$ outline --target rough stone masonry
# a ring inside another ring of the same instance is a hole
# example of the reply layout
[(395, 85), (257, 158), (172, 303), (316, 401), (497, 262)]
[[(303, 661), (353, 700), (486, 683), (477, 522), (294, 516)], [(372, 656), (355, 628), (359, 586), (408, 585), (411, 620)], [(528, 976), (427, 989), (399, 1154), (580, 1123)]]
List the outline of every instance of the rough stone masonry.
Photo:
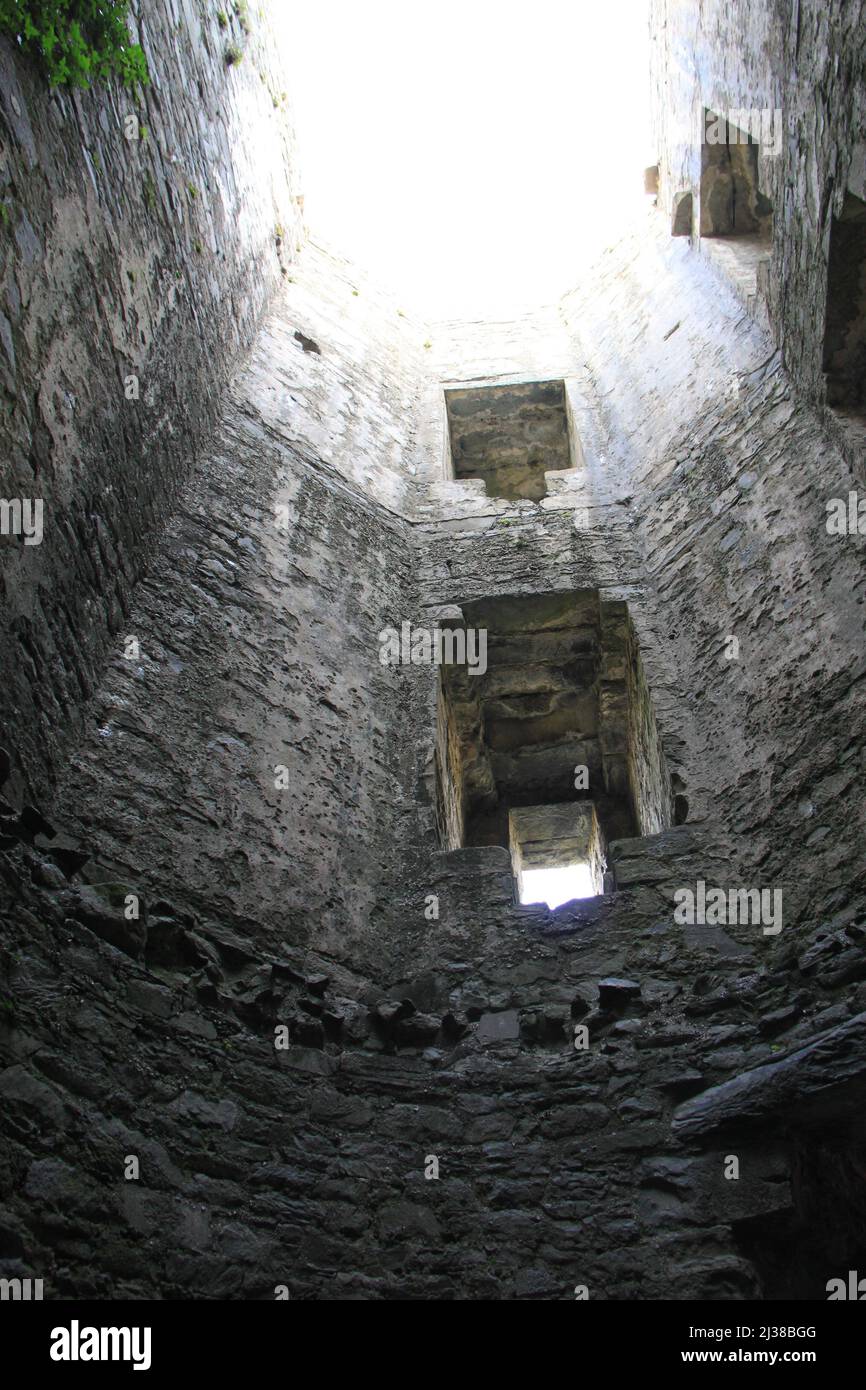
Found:
[[(130, 6), (152, 77), (137, 106), (115, 85), (72, 94), (48, 85), (9, 39), (0, 39), (0, 496), (44, 500), (42, 543), (0, 536), (0, 1278), (43, 1280), (46, 1298), (329, 1299), (825, 1299), (828, 1281), (866, 1267), (866, 866), (863, 859), (866, 708), (864, 454), (866, 4), (653, 0), (651, 21), (657, 192), (646, 212), (557, 303), (512, 322), (418, 324), (361, 272), (306, 236), (284, 99), (262, 19), (188, 0)], [(518, 902), (510, 832), (532, 808), (574, 806), (591, 826), (596, 895), (552, 908)], [(490, 657), (484, 675), (378, 660), (379, 633), (484, 623)], [(726, 906), (753, 892), (782, 893), (783, 929)], [(772, 147), (740, 141), (745, 112), (771, 112)], [(833, 498), (856, 524), (828, 529)], [(226, 62), (227, 42), (247, 45), (244, 62)]]

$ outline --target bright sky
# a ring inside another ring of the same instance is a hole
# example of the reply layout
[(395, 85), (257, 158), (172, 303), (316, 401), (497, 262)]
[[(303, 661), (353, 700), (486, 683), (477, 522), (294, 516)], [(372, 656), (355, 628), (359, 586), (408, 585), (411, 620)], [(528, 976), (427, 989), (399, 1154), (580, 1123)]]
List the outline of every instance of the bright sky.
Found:
[(571, 286), (582, 263), (609, 240), (629, 213), (644, 203), (642, 172), (654, 160), (648, 124), (647, 0), (380, 0), (272, 0), (272, 16), (281, 27), (299, 144), (306, 219), (313, 235), (349, 257), (427, 318), (517, 309), (545, 303)]
[(596, 891), (593, 885), (589, 864), (584, 862), (557, 868), (526, 870), (522, 872), (521, 902), (527, 904), (545, 902), (551, 909), (573, 899), (594, 896)]

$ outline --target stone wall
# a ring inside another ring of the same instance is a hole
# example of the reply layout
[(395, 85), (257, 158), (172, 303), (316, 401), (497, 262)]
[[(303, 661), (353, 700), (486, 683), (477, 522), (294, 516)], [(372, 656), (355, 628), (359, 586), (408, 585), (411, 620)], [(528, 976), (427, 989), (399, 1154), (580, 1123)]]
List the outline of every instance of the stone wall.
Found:
[[(46, 1296), (270, 1298), (281, 1284), (296, 1298), (572, 1299), (579, 1285), (594, 1299), (823, 1298), (827, 1279), (859, 1264), (866, 1234), (862, 1189), (866, 982), (863, 846), (864, 697), (862, 536), (827, 533), (827, 497), (847, 498), (856, 476), (803, 362), (777, 347), (787, 308), (753, 318), (715, 263), (669, 229), (673, 133), (662, 147), (662, 197), (561, 301), (515, 323), (418, 326), (337, 258), (309, 245), (287, 275), (249, 359), (222, 397), (219, 426), (175, 503), (122, 631), (138, 643), (133, 655), (118, 641), (49, 814), (60, 832), (2, 802), (2, 847), (0, 1273), (45, 1278)], [(437, 670), (379, 663), (378, 633), (405, 620), (428, 626), (455, 604), (587, 589), (634, 627), (633, 741), (644, 743), (643, 820), (673, 827), (610, 845), (615, 891), (555, 910), (518, 906), (506, 848), (444, 849), (436, 798)], [(562, 380), (582, 445), (574, 473), (555, 475), (542, 502), (487, 497), (480, 480), (448, 477), (442, 388), (521, 380)], [(765, 7), (702, 8), (656, 6), (668, 18), (666, 72), (694, 51), (742, 81), (711, 87), (711, 105), (756, 104), (743, 73), (759, 73), (772, 100), (765, 44), (788, 44)], [(782, 921), (683, 922), (678, 894), (705, 886), (782, 893)], [(819, 20), (800, 5), (802, 34)], [(813, 283), (801, 313), (818, 313)]]
[(740, 841), (753, 871), (774, 876), (786, 885), (790, 930), (808, 935), (835, 920), (842, 897), (855, 916), (864, 909), (856, 843), (862, 838), (862, 809), (852, 794), (863, 762), (863, 544), (861, 536), (827, 534), (827, 499), (847, 497), (857, 479), (819, 413), (800, 397), (761, 331), (709, 282), (707, 267), (681, 241), (667, 241), (664, 223), (651, 213), (649, 234), (621, 245), (605, 270), (572, 299), (570, 310), (588, 344), (587, 355), (619, 435), (632, 453), (634, 490), (631, 514), (641, 548), (642, 601), (631, 605), (663, 734), (679, 720), (686, 747), (665, 748), (672, 768), (686, 781), (691, 819), (719, 818)]
[[(150, 540), (171, 513), (174, 500), (215, 420), (230, 371), (252, 341), (266, 305), (302, 235), (293, 144), (273, 41), (258, 17), (228, 7), (224, 29), (215, 7), (198, 0), (157, 0), (132, 7), (132, 27), (147, 54), (152, 83), (135, 97), (116, 85), (85, 91), (50, 90), (41, 74), (0, 38), (0, 199), (4, 208), (0, 239), (0, 391), (0, 497), (43, 499), (44, 535), (40, 546), (3, 536), (0, 727), (16, 758), (15, 785), (44, 800), (61, 757), (81, 734), (81, 706), (94, 691), (109, 641), (120, 639), (133, 590), (146, 565)], [(231, 43), (243, 51), (243, 60), (228, 66), (224, 54)]]
[(791, 375), (814, 400), (823, 401), (822, 354), (831, 219), (842, 210), (846, 187), (862, 199), (866, 175), (866, 110), (862, 74), (866, 53), (866, 6), (859, 0), (833, 6), (810, 0), (784, 6), (770, 3), (734, 4), (713, 0), (696, 7), (681, 0), (655, 0), (651, 10), (654, 121), (659, 153), (659, 203), (669, 217), (677, 194), (687, 189), (699, 193), (701, 148), (695, 121), (698, 106), (720, 113), (743, 110), (775, 113), (770, 138), (759, 152), (759, 185), (772, 204), (775, 224), (771, 264), (764, 290), (775, 337)]
[(378, 921), (394, 873), (398, 818), (405, 810), (406, 728), (400, 672), (379, 662), (379, 633), (407, 617), (414, 601), (406, 523), (391, 505), (412, 491), (412, 404), (423, 382), (424, 349), (389, 301), (379, 302), (334, 258), (310, 245), (303, 253), (232, 390), (216, 437), (178, 504), (126, 626), (139, 643), (140, 659), (115, 651), (104, 683), (88, 712), (88, 734), (74, 757), (54, 810), (119, 875), (142, 873), (152, 888), (181, 883), (190, 903), (225, 920), (244, 921), (254, 933), (353, 957)]
[[(806, 1226), (811, 1245), (806, 1259), (796, 1180), (803, 1157), (817, 1163), (818, 1145), (846, 1165), (824, 1116), (820, 1134), (796, 1137), (796, 1097), (770, 1127), (734, 1137), (740, 1181), (724, 1177), (733, 1140), (696, 1121), (689, 1102), (749, 1065), (781, 1074), (807, 1037), (858, 1024), (823, 970), (805, 959), (795, 977), (768, 968), (767, 938), (751, 931), (679, 927), (669, 917), (672, 886), (700, 874), (725, 882), (730, 854), (716, 833), (682, 828), (616, 847), (619, 893), (557, 911), (513, 907), (508, 851), (477, 848), (439, 856), (425, 885), (439, 895), (440, 919), (404, 916), (384, 985), (372, 985), (317, 953), (264, 944), (166, 900), (150, 900), (146, 922), (127, 926), (109, 887), (66, 886), (50, 854), (22, 846), (3, 860), (4, 883), (17, 894), (17, 913), (4, 938), (3, 977), (12, 1000), (0, 1028), (4, 1125), (0, 1251), (4, 1277), (43, 1277), (47, 1297), (272, 1299), (281, 1285), (296, 1299), (573, 1299), (579, 1285), (594, 1299), (820, 1297), (827, 1274), (853, 1257), (859, 1213), (855, 1203), (841, 1216), (823, 1192), (834, 1220), (822, 1231)], [(780, 1271), (772, 1259), (785, 1239), (800, 1253)], [(134, 1157), (140, 1166), (135, 1181), (123, 1176)], [(761, 1237), (768, 1220), (776, 1243)]]
[[(796, 467), (819, 454), (843, 485), (845, 466), (812, 410), (796, 398), (761, 335), (652, 218), (605, 260), (565, 309), (586, 336), (563, 367), (587, 360), (606, 411), (594, 428), (617, 437), (634, 489), (577, 528), (572, 505), (513, 504), (505, 513), (430, 516), (422, 492), (415, 515), (397, 516), (348, 480), (358, 455), (311, 448), (311, 419), (328, 417), (324, 367), (294, 333), (327, 347), (327, 314), (298, 317), (291, 285), (231, 395), (215, 445), (190, 486), (133, 616), (142, 660), (115, 659), (55, 811), (69, 845), (84, 843), (94, 858), (66, 885), (50, 842), (16, 850), (9, 885), (18, 896), (5, 969), (11, 1009), (2, 1086), (14, 1127), (7, 1172), (6, 1256), (66, 1292), (269, 1298), (281, 1282), (297, 1297), (570, 1297), (580, 1283), (596, 1298), (815, 1296), (852, 1250), (841, 1221), (792, 1278), (761, 1224), (815, 1242), (791, 1176), (818, 1160), (793, 1117), (735, 1145), (746, 1180), (736, 1187), (722, 1176), (731, 1141), (670, 1131), (676, 1107), (751, 1066), (781, 1062), (802, 1040), (851, 1020), (863, 1002), (857, 888), (842, 866), (855, 861), (857, 829), (834, 737), (859, 757), (855, 552), (809, 522), (818, 490)], [(630, 607), (667, 760), (691, 804), (686, 826), (612, 847), (617, 892), (557, 913), (516, 907), (507, 850), (438, 851), (431, 777), (437, 681), (432, 668), (381, 668), (369, 638), (404, 612), (414, 620), (458, 599), (591, 587)], [(785, 928), (680, 926), (673, 917), (674, 891), (690, 884), (753, 885), (784, 887)], [(785, 617), (755, 656), (754, 578), (724, 507), (745, 493), (789, 509), (786, 525), (754, 539)], [(421, 437), (430, 385), (406, 348), (404, 379), (340, 362), (347, 418), (388, 418), (387, 401), (417, 399)], [(642, 284), (667, 282), (670, 300), (690, 306), (687, 333), (640, 310)], [(836, 719), (837, 735), (803, 740), (780, 714), (787, 699)], [(710, 396), (715, 356), (758, 378), (741, 401)], [(286, 400), (282, 378), (307, 404), (275, 426), (264, 402)], [(823, 610), (834, 637), (810, 668), (805, 656)], [(323, 263), (312, 249), (297, 270), (309, 296)], [(119, 904), (137, 890), (147, 920), (125, 926)], [(830, 1123), (822, 1134), (841, 1166), (854, 1160)], [(119, 1177), (127, 1153), (143, 1159), (140, 1186)], [(271, 760), (290, 767), (288, 796), (272, 787)], [(741, 659), (721, 664), (727, 632), (742, 634)], [(840, 780), (814, 779), (815, 746)], [(589, 1050), (574, 1048), (574, 1027), (586, 1021)], [(794, 544), (811, 582), (798, 589)], [(747, 485), (728, 497), (729, 471)]]

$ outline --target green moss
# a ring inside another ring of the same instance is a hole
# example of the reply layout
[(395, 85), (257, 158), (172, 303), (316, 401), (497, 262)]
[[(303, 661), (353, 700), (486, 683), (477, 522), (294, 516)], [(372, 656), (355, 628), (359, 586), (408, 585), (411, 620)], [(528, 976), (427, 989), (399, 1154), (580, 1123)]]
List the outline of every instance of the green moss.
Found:
[(151, 173), (147, 171), (144, 177), (142, 188), (145, 205), (149, 211), (154, 211), (156, 207), (156, 188)]
[(128, 88), (149, 83), (147, 63), (142, 47), (130, 42), (126, 19), (129, 0), (0, 0), (0, 31), (13, 39), (21, 49), (39, 63), (51, 86), (90, 87), (94, 81), (105, 81), (117, 75)]
[(228, 17), (224, 11), (217, 11), (217, 20), (220, 28), (223, 29), (227, 28), (228, 24)]
[(224, 58), (227, 65), (232, 66), (242, 61), (243, 57), (243, 49), (238, 45), (233, 43), (227, 45), (224, 52)]
[(242, 30), (246, 35), (250, 32), (249, 10), (247, 0), (234, 0), (233, 9)]

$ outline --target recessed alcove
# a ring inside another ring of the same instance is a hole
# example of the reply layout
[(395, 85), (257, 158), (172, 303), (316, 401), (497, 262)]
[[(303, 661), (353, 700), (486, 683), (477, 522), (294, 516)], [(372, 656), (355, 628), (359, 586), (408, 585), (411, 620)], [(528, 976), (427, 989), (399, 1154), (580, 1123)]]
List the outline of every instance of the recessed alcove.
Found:
[(772, 236), (772, 205), (760, 188), (758, 163), (759, 143), (750, 132), (740, 129), (724, 117), (705, 108), (701, 147), (700, 232), (702, 237), (750, 237), (769, 244)]
[(832, 220), (829, 255), (823, 357), (823, 369), (826, 375), (828, 405), (844, 414), (866, 415), (866, 201), (847, 191), (839, 215)]
[[(760, 186), (759, 142), (751, 132), (734, 125), (729, 119), (704, 108), (701, 150), (701, 171), (698, 212), (698, 226), (701, 248), (717, 267), (751, 314), (758, 319), (766, 319), (766, 296), (773, 235), (773, 207)], [(757, 111), (749, 114), (756, 119), (767, 114)]]
[(488, 496), (514, 501), (524, 499), (537, 502), (547, 495), (545, 472), (571, 469), (574, 465), (572, 442), (564, 381), (554, 380), (445, 390), (445, 397), (452, 470), (455, 479), (481, 478)]
[(593, 893), (603, 893), (609, 841), (656, 833), (673, 823), (672, 791), (627, 604), (605, 598), (595, 589), (477, 599), (460, 605), (465, 625), (487, 631), (487, 670), (473, 675), (464, 666), (441, 667), (438, 697), (436, 768), (438, 822), (443, 849), (499, 845), (511, 851), (518, 897), (524, 901), (525, 874), (580, 865)]
[(672, 236), (681, 236), (690, 237), (692, 233), (693, 211), (693, 198), (690, 189), (677, 193), (674, 197), (672, 207), (672, 221), (671, 232)]

